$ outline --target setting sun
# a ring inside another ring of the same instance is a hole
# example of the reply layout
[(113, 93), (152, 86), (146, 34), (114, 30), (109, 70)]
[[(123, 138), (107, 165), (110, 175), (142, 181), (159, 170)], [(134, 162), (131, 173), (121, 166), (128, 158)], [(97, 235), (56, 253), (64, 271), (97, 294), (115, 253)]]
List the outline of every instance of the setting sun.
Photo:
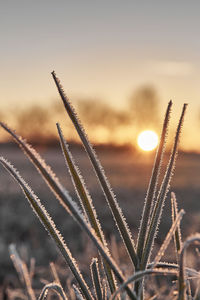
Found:
[(144, 131), (139, 134), (137, 141), (140, 148), (145, 151), (150, 151), (154, 149), (158, 144), (158, 136), (154, 131), (146, 130), (148, 131)]

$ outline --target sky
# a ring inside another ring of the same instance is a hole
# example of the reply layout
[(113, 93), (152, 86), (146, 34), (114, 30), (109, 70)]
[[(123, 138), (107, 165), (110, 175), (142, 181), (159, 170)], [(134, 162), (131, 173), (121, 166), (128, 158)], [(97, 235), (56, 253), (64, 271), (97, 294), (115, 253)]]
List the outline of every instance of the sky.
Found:
[(1, 39), (0, 56), (0, 66), (1, 112), (11, 107), (21, 107), (38, 103), (47, 106), (58, 97), (50, 74), (54, 69), (61, 80), (66, 92), (70, 99), (85, 98), (101, 99), (114, 107), (123, 108), (131, 94), (139, 87), (147, 84), (155, 87), (160, 97), (161, 115), (163, 113), (169, 100), (172, 99), (174, 103), (173, 123), (177, 122), (183, 102), (189, 103), (183, 135), (183, 149), (200, 151), (200, 141), (199, 136), (200, 122), (198, 118), (200, 111), (200, 22), (199, 14), (200, 10), (200, 1), (133, 1), (104, 0), (98, 1), (80, 0), (68, 1), (36, 0), (32, 1), (12, 0), (0, 1), (0, 35)]

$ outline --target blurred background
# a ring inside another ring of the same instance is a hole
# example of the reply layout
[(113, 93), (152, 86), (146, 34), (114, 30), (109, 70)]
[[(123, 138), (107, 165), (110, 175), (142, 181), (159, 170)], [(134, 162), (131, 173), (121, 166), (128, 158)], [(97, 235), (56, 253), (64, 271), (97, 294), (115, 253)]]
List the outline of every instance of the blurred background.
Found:
[[(200, 2), (196, 1), (109, 1), (62, 1), (45, 0), (41, 1), (10, 0), (0, 2), (0, 34), (1, 38), (0, 57), (1, 64), (0, 79), (1, 98), (0, 103), (0, 118), (36, 147), (55, 171), (74, 199), (76, 196), (60, 150), (55, 123), (59, 122), (72, 151), (89, 188), (107, 236), (109, 240), (119, 242), (117, 231), (113, 231), (114, 224), (110, 225), (111, 215), (105, 205), (105, 201), (84, 151), (79, 144), (79, 139), (70, 121), (65, 112), (51, 75), (53, 69), (60, 79), (66, 94), (74, 105), (91, 141), (95, 147), (136, 240), (143, 204), (156, 150), (144, 151), (138, 144), (138, 135), (145, 130), (151, 130), (159, 136), (167, 104), (172, 99), (173, 103), (167, 150), (161, 174), (161, 180), (164, 173), (183, 103), (189, 103), (184, 124), (180, 145), (180, 153), (170, 191), (176, 192), (179, 207), (187, 210), (183, 222), (183, 239), (189, 234), (199, 230), (200, 206), (200, 140), (199, 136), (200, 124), (200, 43), (199, 36), (200, 20), (199, 16)], [(8, 245), (14, 242), (19, 246), (24, 257), (36, 257), (38, 270), (57, 257), (55, 248), (36, 219), (18, 187), (10, 176), (1, 167), (0, 194), (0, 281), (4, 282), (6, 273), (12, 275), (13, 271), (8, 252)], [(0, 144), (1, 154), (12, 161), (48, 209), (72, 249), (75, 250), (84, 270), (89, 266), (82, 256), (86, 238), (71, 218), (65, 214), (43, 183), (40, 177), (19, 149), (11, 142), (7, 133), (0, 129)], [(170, 194), (169, 192), (164, 212), (164, 216), (156, 246), (160, 244), (171, 223), (170, 212)], [(87, 250), (93, 254), (91, 244)], [(118, 251), (124, 253), (122, 247), (118, 247)], [(73, 239), (75, 233), (77, 238)]]
[[(91, 139), (96, 143), (106, 142), (113, 142), (117, 144), (130, 143), (135, 146), (137, 133), (144, 127), (160, 126), (166, 105), (171, 98), (174, 103), (172, 124), (176, 124), (183, 102), (189, 103), (189, 107), (181, 146), (184, 150), (199, 152), (200, 144), (198, 137), (200, 122), (199, 86), (200, 72), (199, 12), (200, 6), (198, 2), (179, 1), (169, 2), (152, 1), (148, 3), (144, 1), (100, 1), (61, 1), (57, 2), (49, 0), (29, 2), (22, 0), (16, 1), (4, 1), (0, 4), (1, 62), (1, 119), (12, 125), (24, 135), (34, 136), (41, 125), (40, 135), (49, 137), (56, 136), (55, 121), (62, 119), (57, 93), (49, 72), (55, 70), (63, 85), (68, 96), (79, 109), (82, 118), (89, 131), (92, 125)], [(1, 140), (6, 139), (5, 135), (1, 132)], [(68, 133), (68, 139), (75, 138)], [(146, 114), (141, 113), (145, 110)]]

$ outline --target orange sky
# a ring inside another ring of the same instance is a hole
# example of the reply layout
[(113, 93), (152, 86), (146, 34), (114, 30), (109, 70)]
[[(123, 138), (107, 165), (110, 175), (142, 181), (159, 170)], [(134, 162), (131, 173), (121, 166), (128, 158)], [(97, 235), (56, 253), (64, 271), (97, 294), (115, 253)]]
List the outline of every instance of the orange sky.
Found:
[(119, 109), (125, 108), (130, 95), (139, 87), (146, 84), (156, 87), (160, 100), (161, 116), (163, 114), (169, 99), (173, 100), (174, 104), (173, 125), (177, 120), (183, 102), (189, 103), (182, 139), (182, 147), (187, 150), (199, 151), (200, 147), (199, 131), (200, 123), (198, 119), (200, 108), (200, 43), (199, 39), (200, 23), (199, 15), (200, 3), (187, 1), (170, 1), (166, 2), (156, 1), (147, 2), (143, 1), (80, 1), (57, 1), (47, 0), (30, 2), (23, 0), (1, 2), (0, 18), (1, 48), (1, 70), (0, 74), (1, 90), (1, 111), (5, 112), (8, 108), (42, 103), (46, 107), (58, 97), (50, 73), (53, 69), (57, 72), (69, 97), (75, 100), (79, 98), (100, 99)]

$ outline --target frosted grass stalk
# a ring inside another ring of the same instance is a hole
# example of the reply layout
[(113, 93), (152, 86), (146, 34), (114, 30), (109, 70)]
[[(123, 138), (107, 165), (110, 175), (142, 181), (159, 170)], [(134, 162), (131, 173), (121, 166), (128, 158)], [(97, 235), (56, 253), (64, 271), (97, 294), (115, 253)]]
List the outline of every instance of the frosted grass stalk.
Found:
[(96, 296), (96, 299), (101, 300), (103, 300), (103, 292), (101, 282), (99, 271), (98, 265), (98, 261), (97, 258), (93, 258), (92, 260), (91, 267), (91, 272), (93, 284)]
[(172, 105), (172, 101), (170, 101), (167, 108), (164, 121), (160, 140), (158, 148), (155, 159), (154, 166), (152, 172), (152, 174), (146, 196), (142, 215), (141, 223), (138, 236), (137, 251), (138, 259), (141, 260), (144, 247), (144, 244), (146, 240), (146, 236), (148, 225), (150, 221), (150, 213), (153, 207), (154, 200), (156, 192), (157, 185), (160, 171), (163, 155), (164, 153), (166, 140), (171, 110)]
[(158, 265), (157, 264), (160, 260), (164, 254), (174, 234), (176, 230), (179, 225), (182, 218), (185, 212), (183, 211), (185, 210), (181, 210), (174, 221), (167, 235), (158, 252), (154, 260), (153, 265), (154, 266)]
[(194, 300), (199, 300), (200, 298), (200, 280), (199, 278), (197, 285), (194, 297)]
[(62, 288), (62, 286), (57, 283), (50, 283), (46, 285), (45, 285), (38, 299), (38, 300), (42, 300), (46, 299), (48, 291), (51, 290), (55, 291), (59, 296), (62, 300), (66, 300), (68, 299)]
[(107, 283), (105, 279), (103, 279), (102, 283), (103, 295), (103, 299), (106, 300), (108, 299), (108, 292)]
[[(162, 262), (158, 262), (156, 266), (157, 270), (158, 268), (165, 269), (170, 269), (177, 270), (179, 269), (179, 265), (174, 263)], [(194, 269), (187, 267), (185, 267), (185, 272), (186, 270), (187, 277), (200, 278), (200, 272), (199, 272)], [(152, 269), (154, 264), (154, 262), (147, 264), (147, 269)]]
[(178, 300), (186, 300), (186, 280), (185, 263), (185, 252), (189, 245), (193, 243), (199, 243), (200, 245), (200, 234), (195, 234), (188, 238), (187, 239), (184, 243), (180, 254), (179, 272), (178, 283)]
[(134, 265), (136, 268), (138, 264), (138, 260), (133, 239), (124, 216), (107, 179), (104, 171), (100, 163), (92, 146), (89, 141), (84, 129), (72, 105), (69, 100), (65, 95), (64, 91), (54, 71), (53, 70), (52, 75), (62, 100), (65, 108), (69, 116), (72, 121), (89, 157), (95, 171), (101, 187), (107, 200), (107, 201), (117, 225), (118, 228), (125, 245), (128, 253)]
[[(176, 252), (177, 262), (179, 262), (179, 256), (182, 246), (182, 242), (181, 233), (180, 224), (179, 224), (175, 232), (174, 237), (174, 241)], [(172, 221), (173, 223), (176, 217), (177, 217), (178, 211), (177, 202), (176, 198), (175, 193), (172, 192), (171, 194), (171, 198), (172, 214)]]
[[(18, 144), (20, 147), (42, 176), (46, 182), (50, 189), (58, 199), (62, 198), (63, 194), (67, 198), (72, 202), (72, 200), (68, 192), (62, 185), (57, 177), (49, 165), (47, 165), (45, 161), (35, 149), (13, 130), (5, 124), (2, 122), (0, 122), (1, 127), (9, 133)], [(69, 214), (71, 212), (70, 211), (66, 205), (64, 205), (64, 207)], [(76, 205), (75, 201), (72, 205)]]
[(9, 249), (10, 255), (16, 270), (22, 283), (25, 285), (27, 293), (29, 300), (36, 300), (36, 297), (34, 291), (32, 287), (31, 281), (31, 277), (28, 271), (27, 265), (25, 263), (20, 257), (18, 253), (14, 244), (9, 245)]
[(51, 270), (54, 280), (57, 284), (61, 285), (58, 274), (56, 270), (55, 264), (52, 262), (50, 262), (50, 266)]
[(74, 292), (75, 294), (76, 300), (84, 300), (84, 298), (81, 293), (77, 286), (74, 284), (73, 285)]
[(157, 269), (147, 269), (143, 271), (139, 271), (137, 272), (133, 275), (128, 278), (126, 282), (124, 282), (112, 296), (110, 300), (114, 300), (119, 292), (120, 292), (129, 284), (133, 282), (136, 282), (140, 280), (144, 277), (148, 275), (153, 275), (151, 274), (158, 275), (166, 275), (177, 276), (177, 272), (172, 270), (167, 269), (163, 270), (160, 270), (156, 268)]
[(161, 185), (155, 206), (153, 211), (152, 218), (149, 229), (148, 230), (147, 238), (144, 249), (141, 264), (141, 269), (145, 269), (151, 254), (152, 246), (154, 242), (156, 236), (162, 213), (163, 206), (165, 201), (171, 180), (175, 165), (179, 140), (182, 126), (187, 104), (184, 104), (179, 122), (176, 133), (174, 144), (170, 158), (164, 178)]
[[(92, 199), (88, 191), (84, 181), (75, 163), (72, 155), (70, 151), (69, 152), (69, 147), (63, 136), (62, 131), (59, 124), (57, 123), (57, 127), (60, 139), (60, 142), (63, 153), (69, 172), (71, 176), (74, 187), (79, 199), (86, 217), (89, 221), (91, 225), (94, 229), (97, 235), (107, 250), (107, 254), (110, 255), (110, 253), (99, 221), (97, 215), (95, 207), (94, 207)], [(112, 294), (116, 289), (116, 281), (112, 272), (109, 266), (105, 260), (105, 258), (103, 261), (104, 267), (110, 288)]]
[(65, 242), (62, 236), (58, 231), (55, 224), (40, 201), (30, 188), (28, 185), (14, 168), (12, 165), (3, 158), (0, 158), (0, 161), (2, 164), (10, 173), (18, 183), (22, 189), (32, 208), (35, 213), (49, 234), (56, 244), (61, 253), (68, 264), (72, 272), (80, 286), (82, 291), (85, 296), (87, 300), (92, 300), (93, 298), (86, 283), (83, 278), (77, 264)]

